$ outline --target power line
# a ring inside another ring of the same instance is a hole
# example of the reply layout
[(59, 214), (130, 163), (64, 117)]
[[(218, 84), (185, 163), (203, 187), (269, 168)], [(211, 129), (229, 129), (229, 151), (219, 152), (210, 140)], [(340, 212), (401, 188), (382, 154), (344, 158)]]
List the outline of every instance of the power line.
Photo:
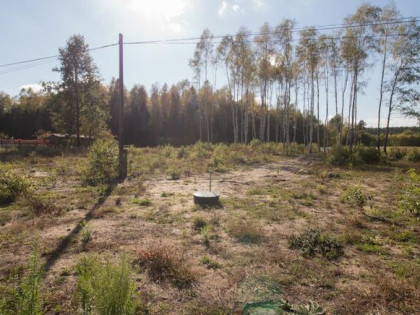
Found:
[[(317, 31), (329, 30), (336, 29), (343, 29), (356, 27), (388, 25), (391, 24), (399, 24), (408, 23), (412, 21), (416, 22), (420, 21), (420, 16), (416, 16), (412, 17), (407, 17), (396, 19), (379, 21), (379, 22), (363, 24), (339, 24), (314, 27), (309, 27), (295, 28), (290, 31), (295, 32), (299, 32), (305, 30), (313, 29)], [(161, 40), (135, 41), (123, 43), (126, 45), (132, 45), (155, 44), (170, 44), (180, 42), (185, 42), (201, 40), (201, 37), (191, 37), (187, 38), (181, 38)], [(246, 37), (264, 35), (274, 35), (279, 33), (279, 31), (272, 31), (270, 32), (263, 32), (247, 33), (243, 35)], [(230, 34), (226, 35), (217, 35), (211, 37), (214, 39), (222, 39), (227, 36), (234, 37), (235, 35)]]
[[(314, 29), (316, 31), (321, 31), (339, 29), (344, 29), (358, 27), (374, 26), (398, 24), (420, 21), (420, 16), (414, 16), (412, 17), (404, 17), (395, 19), (378, 21), (378, 22), (362, 24), (335, 24), (319, 26), (295, 28), (291, 29), (291, 32), (300, 32), (306, 30)], [(52, 56), (43, 57), (10, 63), (0, 65), (0, 68), (4, 68), (21, 65), (28, 65), (26, 67), (17, 67), (0, 70), (0, 74), (4, 74), (16, 71), (24, 70), (32, 67), (49, 63), (56, 60), (61, 55), (54, 55)], [(135, 41), (129, 42), (125, 42), (124, 45), (151, 45), (155, 44), (186, 45), (197, 44), (201, 39), (201, 37), (190, 37), (188, 38), (180, 38), (161, 40)], [(271, 31), (269, 32), (257, 32), (244, 34), (245, 37), (256, 37), (262, 35), (274, 35), (279, 33), (279, 31)], [(88, 51), (93, 51), (115, 46), (119, 44), (117, 43), (104, 45), (88, 49)], [(234, 38), (235, 35), (217, 35), (212, 37), (212, 39), (222, 39), (227, 36)], [(341, 37), (337, 37), (334, 39), (343, 38), (360, 38), (362, 37), (343, 36)], [(407, 34), (392, 34), (387, 37), (403, 36)], [(249, 42), (264, 42), (261, 40), (255, 38)], [(219, 44), (221, 42), (212, 40), (211, 43)], [(34, 63), (31, 66), (26, 64)], [(370, 36), (374, 38), (376, 36)]]
[[(2, 68), (17, 65), (29, 63), (46, 60), (48, 60), (52, 61), (57, 59), (60, 55), (54, 55), (52, 56), (44, 57), (27, 60), (16, 62), (0, 65), (0, 68)], [(118, 45), (118, 43), (113, 44), (105, 45), (88, 49), (88, 51), (93, 51), (97, 50), (114, 46)]]

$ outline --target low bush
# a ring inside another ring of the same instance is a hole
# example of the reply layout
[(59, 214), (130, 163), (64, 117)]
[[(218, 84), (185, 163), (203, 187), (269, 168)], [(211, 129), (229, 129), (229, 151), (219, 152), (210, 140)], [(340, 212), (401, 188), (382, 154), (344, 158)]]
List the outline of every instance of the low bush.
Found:
[(31, 186), (29, 181), (25, 178), (8, 171), (4, 171), (0, 169), (0, 205), (6, 205), (11, 203), (15, 201), (19, 197), (25, 194), (29, 191)]
[(308, 257), (314, 257), (318, 253), (324, 257), (330, 259), (334, 259), (339, 257), (344, 254), (343, 247), (339, 241), (325, 233), (321, 233), (321, 231), (317, 229), (309, 229), (299, 235), (294, 235), (290, 236), (289, 241), (289, 247), (292, 249), (296, 249), (301, 250), (303, 256)]
[(373, 198), (371, 195), (364, 193), (360, 187), (350, 187), (346, 189), (341, 198), (342, 201), (346, 201), (353, 205), (354, 205), (360, 208), (363, 208), (369, 200), (372, 200)]
[(103, 260), (95, 256), (85, 256), (81, 258), (76, 267), (78, 281), (77, 288), (77, 292), (83, 314), (90, 314), (94, 313), (105, 314), (135, 314), (136, 310), (135, 293), (135, 287), (134, 283), (131, 279), (131, 266), (127, 256), (123, 255), (118, 264), (114, 265), (107, 259)]
[(350, 160), (350, 151), (348, 147), (344, 147), (344, 146), (339, 145), (331, 148), (331, 149), (328, 153), (327, 158), (327, 162), (330, 164), (338, 166), (344, 166), (349, 164)]
[(197, 279), (197, 275), (190, 267), (182, 253), (171, 245), (167, 244), (154, 242), (149, 244), (147, 247), (138, 252), (138, 258), (136, 261), (147, 273), (153, 282), (154, 281), (160, 283), (165, 282), (169, 282), (175, 287), (180, 289), (190, 287)]
[(405, 156), (405, 160), (412, 162), (416, 162), (420, 161), (420, 150), (416, 149), (411, 149), (413, 150), (409, 150)]
[(354, 157), (353, 159), (355, 164), (359, 164), (363, 163), (370, 164), (376, 164), (381, 162), (382, 153), (375, 147), (371, 146), (371, 147), (359, 145), (355, 147), (354, 153)]
[(413, 169), (409, 170), (409, 177), (407, 181), (404, 185), (401, 191), (399, 203), (400, 208), (404, 210), (412, 213), (420, 217), (420, 174)]
[(42, 314), (42, 303), (43, 305), (41, 294), (41, 281), (43, 274), (43, 265), (41, 262), (39, 247), (38, 245), (34, 245), (29, 260), (28, 269), (29, 267), (28, 274), (24, 278), (20, 285), (18, 297), (17, 302), (18, 300), (18, 314)]
[(403, 149), (399, 147), (391, 147), (389, 154), (389, 157), (393, 160), (400, 160), (404, 158), (407, 154), (407, 150)]
[(118, 167), (119, 163), (118, 158), (118, 146), (116, 141), (109, 137), (108, 138), (100, 139), (96, 140), (90, 149), (88, 156), (88, 164), (84, 171), (84, 177), (85, 181), (92, 185), (103, 184), (108, 184), (117, 179), (118, 175)]

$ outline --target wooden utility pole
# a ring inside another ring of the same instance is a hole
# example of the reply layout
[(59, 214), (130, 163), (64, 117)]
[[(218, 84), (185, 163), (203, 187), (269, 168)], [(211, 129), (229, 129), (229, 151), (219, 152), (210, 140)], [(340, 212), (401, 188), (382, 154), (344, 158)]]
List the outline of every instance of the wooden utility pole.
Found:
[(124, 93), (123, 70), (123, 35), (119, 33), (119, 85), (120, 95), (119, 118), (119, 178), (122, 179), (126, 178), (127, 174), (127, 152), (124, 148)]

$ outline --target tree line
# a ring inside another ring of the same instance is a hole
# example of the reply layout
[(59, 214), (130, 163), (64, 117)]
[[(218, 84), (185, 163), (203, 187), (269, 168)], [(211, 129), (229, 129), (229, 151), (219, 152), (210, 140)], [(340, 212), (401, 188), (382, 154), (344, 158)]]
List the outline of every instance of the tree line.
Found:
[[(419, 98), (418, 85), (420, 77), (420, 28), (415, 20), (404, 19), (393, 5), (380, 7), (365, 4), (345, 19), (340, 29), (328, 34), (314, 27), (297, 29), (294, 21), (286, 19), (274, 27), (265, 23), (256, 35), (242, 27), (234, 36), (228, 35), (217, 41), (208, 28), (204, 30), (189, 61), (194, 74), (192, 82), (185, 80), (169, 86), (154, 84), (149, 91), (141, 84), (124, 91), (125, 101), (124, 119), (126, 144), (142, 146), (168, 143), (176, 145), (189, 144), (198, 141), (247, 143), (252, 140), (283, 142), (286, 147), (293, 143), (304, 143), (310, 150), (337, 144), (345, 144), (352, 148), (361, 138), (362, 123), (358, 122), (359, 97), (368, 84), (363, 79), (363, 74), (379, 60), (380, 86), (378, 93), (378, 104), (368, 104), (378, 108), (377, 147), (387, 146), (392, 112), (398, 110), (405, 114), (420, 118), (418, 107)], [(30, 138), (44, 130), (76, 135), (76, 145), (81, 135), (95, 136), (108, 127), (114, 135), (118, 134), (119, 83), (115, 78), (107, 86), (101, 82), (99, 73), (82, 35), (73, 35), (64, 48), (59, 49), (59, 66), (53, 69), (61, 75), (61, 82), (43, 82), (43, 91), (23, 90), (16, 98), (0, 92), (0, 132), (18, 138)], [(387, 107), (387, 122), (384, 135), (381, 135), (380, 117), (383, 107)], [(321, 99), (324, 103), (325, 113), (320, 112)], [(217, 82), (221, 77), (224, 84), (218, 88)]]

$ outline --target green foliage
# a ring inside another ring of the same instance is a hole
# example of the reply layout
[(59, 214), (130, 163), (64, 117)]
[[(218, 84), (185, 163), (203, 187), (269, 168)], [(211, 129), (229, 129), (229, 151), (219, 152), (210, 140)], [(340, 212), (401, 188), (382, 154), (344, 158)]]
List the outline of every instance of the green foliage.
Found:
[(205, 265), (208, 269), (217, 269), (221, 267), (221, 265), (217, 262), (213, 260), (207, 256), (205, 255), (206, 256), (202, 256), (200, 260), (201, 264)]
[(327, 158), (327, 162), (330, 164), (338, 166), (344, 166), (349, 164), (350, 158), (350, 152), (348, 147), (344, 147), (344, 146), (339, 145), (331, 148), (331, 149), (328, 153)]
[(31, 315), (42, 314), (41, 282), (43, 274), (43, 266), (41, 262), (39, 247), (37, 244), (35, 244), (29, 259), (28, 269), (28, 274), (24, 278), (20, 286), (18, 300), (18, 314), (27, 315)]
[(407, 181), (403, 187), (400, 196), (399, 205), (403, 210), (408, 211), (418, 216), (420, 215), (420, 174), (412, 168), (409, 172), (409, 177)]
[(108, 259), (102, 260), (95, 256), (85, 256), (81, 258), (76, 267), (76, 270), (78, 279), (77, 292), (80, 300), (80, 304), (83, 314), (135, 314), (136, 309), (135, 296), (135, 285), (131, 278), (131, 266), (127, 256), (123, 255), (118, 264), (112, 264)]
[(308, 229), (300, 235), (291, 235), (288, 242), (291, 249), (299, 249), (305, 257), (314, 257), (318, 253), (324, 257), (330, 259), (334, 259), (339, 257), (343, 255), (344, 253), (342, 244), (339, 241), (325, 233), (321, 233), (321, 231), (317, 229)]
[(29, 181), (25, 178), (21, 176), (15, 174), (9, 171), (4, 171), (0, 168), (0, 206), (9, 204), (13, 202), (20, 196), (24, 195), (30, 190), (31, 186)]
[(118, 175), (118, 146), (116, 141), (110, 138), (105, 138), (96, 140), (90, 149), (88, 157), (88, 164), (84, 172), (84, 179), (89, 183), (94, 185), (103, 184), (108, 184), (117, 179)]
[(338, 166), (345, 166), (351, 164), (355, 165), (364, 164), (374, 164), (381, 163), (384, 158), (382, 152), (377, 150), (377, 148), (373, 146), (367, 146), (361, 145), (355, 146), (352, 153), (351, 153), (349, 148), (339, 145), (331, 148), (327, 156), (327, 163)]
[(376, 164), (381, 162), (381, 158), (382, 154), (380, 150), (379, 152), (376, 147), (370, 146), (371, 147), (360, 145), (355, 147), (353, 161), (354, 159), (354, 164), (359, 164), (363, 163), (370, 164)]
[(132, 202), (140, 206), (145, 207), (150, 206), (152, 205), (152, 201), (149, 199), (141, 199), (136, 198), (132, 199)]
[(399, 147), (391, 147), (389, 154), (389, 157), (393, 160), (399, 160), (403, 158), (407, 155), (407, 150), (403, 149)]
[(179, 169), (171, 168), (168, 172), (171, 180), (179, 180), (180, 178), (180, 173)]
[(92, 232), (90, 224), (86, 223), (86, 221), (82, 221), (81, 226), (82, 224), (81, 238), (83, 246), (86, 246), (92, 239)]
[(413, 162), (417, 162), (420, 161), (420, 150), (416, 149), (410, 149), (412, 150), (408, 150), (407, 154), (405, 156), (405, 160)]
[(360, 187), (350, 187), (346, 189), (341, 198), (342, 201), (347, 201), (351, 203), (353, 205), (355, 205), (360, 208), (363, 208), (369, 200), (372, 200), (373, 198), (371, 195), (364, 193)]
[(178, 159), (183, 159), (188, 157), (188, 149), (187, 151), (186, 147), (182, 146), (178, 151), (177, 156)]
[(205, 218), (201, 217), (195, 217), (193, 220), (193, 226), (194, 230), (199, 231), (204, 227), (208, 225), (207, 220)]

